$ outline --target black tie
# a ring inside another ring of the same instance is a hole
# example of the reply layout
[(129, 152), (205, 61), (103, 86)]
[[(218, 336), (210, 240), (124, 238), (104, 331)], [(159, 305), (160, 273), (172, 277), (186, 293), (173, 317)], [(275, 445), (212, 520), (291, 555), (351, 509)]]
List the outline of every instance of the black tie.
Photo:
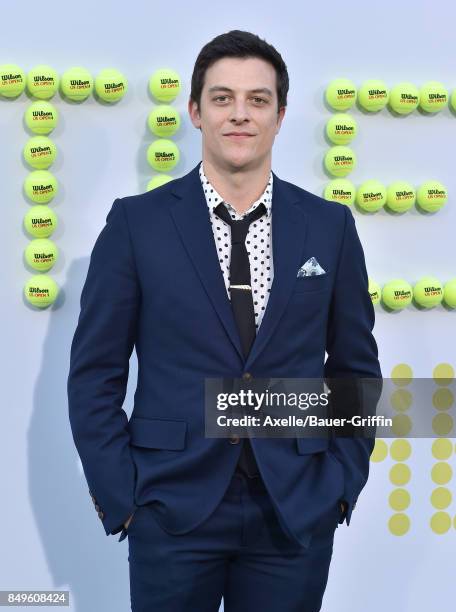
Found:
[[(233, 313), (239, 333), (244, 357), (247, 358), (256, 335), (255, 318), (249, 259), (245, 243), (246, 238), (250, 224), (258, 219), (266, 213), (266, 206), (262, 202), (256, 209), (240, 220), (233, 220), (223, 201), (214, 209), (214, 213), (231, 227), (231, 250), (230, 273), (230, 296)], [(249, 439), (244, 439), (238, 466), (250, 477), (258, 476), (258, 470)]]

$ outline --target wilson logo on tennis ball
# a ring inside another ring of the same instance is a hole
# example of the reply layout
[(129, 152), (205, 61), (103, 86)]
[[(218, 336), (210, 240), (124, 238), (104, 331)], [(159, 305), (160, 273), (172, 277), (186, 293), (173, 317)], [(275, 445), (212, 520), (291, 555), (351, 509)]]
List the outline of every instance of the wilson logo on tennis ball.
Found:
[(408, 299), (406, 300), (410, 299), (411, 295), (411, 292), (408, 290), (394, 290), (393, 292), (396, 300), (397, 299), (401, 300)]
[(352, 195), (352, 191), (346, 191), (342, 189), (333, 189), (331, 192), (333, 196), (334, 197), (340, 200), (341, 199), (351, 199)]
[(32, 185), (32, 188), (33, 194), (37, 194), (48, 193), (53, 192), (54, 189), (52, 184), (47, 184), (49, 185)]
[(155, 160), (158, 161), (163, 161), (174, 160), (175, 156), (173, 152), (162, 152), (156, 151), (154, 152)]
[(363, 200), (369, 201), (381, 199), (383, 199), (383, 194), (380, 192), (375, 193), (373, 192), (366, 192), (362, 193)]
[(446, 196), (446, 192), (445, 190), (433, 189), (428, 189), (427, 192), (429, 198), (445, 198)]
[(382, 89), (370, 89), (369, 91), (368, 89), (368, 94), (369, 98), (380, 98), (385, 97), (388, 95), (386, 90)]
[(54, 79), (52, 76), (44, 75), (34, 75), (33, 78), (33, 82), (38, 85), (54, 85)]
[(45, 227), (49, 227), (53, 225), (52, 220), (49, 216), (49, 218), (44, 218), (41, 217), (37, 218), (31, 218), (31, 223), (34, 228), (37, 227), (41, 227), (41, 228)]
[(411, 199), (415, 197), (415, 196), (414, 192), (410, 191), (395, 191), (395, 194), (398, 200)]
[(104, 90), (106, 93), (110, 93), (114, 92), (123, 91), (124, 87), (124, 83), (122, 82), (117, 83), (113, 82), (111, 83), (105, 83), (103, 84)]
[(337, 96), (341, 98), (351, 97), (355, 95), (356, 91), (357, 90), (351, 89), (337, 89)]
[(45, 119), (52, 119), (54, 114), (50, 111), (46, 112), (47, 111), (32, 111), (32, 117), (40, 120)]
[(418, 96), (407, 93), (401, 93), (400, 97), (403, 102), (416, 104), (418, 101)]
[(344, 124), (336, 124), (335, 127), (335, 133), (338, 134), (350, 134), (354, 133), (354, 126), (348, 126)]
[(29, 295), (34, 297), (49, 296), (50, 294), (50, 290), (46, 288), (42, 287), (42, 288), (38, 287), (30, 286), (27, 289)]
[(51, 148), (48, 146), (44, 146), (46, 147), (37, 146), (39, 147), (31, 147), (30, 149), (30, 153), (34, 156), (39, 156), (47, 154), (51, 152)]
[(70, 81), (69, 85), (71, 89), (81, 89), (90, 88), (92, 83), (88, 80), (74, 79), (70, 79)]
[(334, 159), (335, 163), (342, 165), (345, 165), (350, 164), (353, 162), (353, 158), (351, 156), (347, 156), (343, 155), (341, 156), (335, 156)]
[(179, 79), (165, 78), (160, 78), (161, 89), (162, 88), (172, 88), (179, 87)]
[(430, 286), (425, 286), (424, 289), (425, 295), (441, 295), (442, 293), (442, 288), (438, 287)]
[(429, 93), (428, 96), (428, 100), (431, 102), (435, 101), (440, 102), (446, 102), (447, 96), (446, 94), (434, 93)]
[(34, 253), (33, 255), (33, 259), (35, 263), (39, 262), (40, 263), (48, 263), (54, 261), (55, 257), (55, 254), (51, 252), (52, 253), (46, 253), (40, 252), (42, 253)]
[(157, 125), (158, 124), (161, 126), (174, 125), (172, 126), (176, 125), (177, 121), (176, 122), (176, 117), (158, 116), (156, 118)]
[(10, 83), (22, 83), (23, 81), (22, 76), (19, 74), (11, 74), (3, 75), (2, 73), (1, 77), (2, 81)]

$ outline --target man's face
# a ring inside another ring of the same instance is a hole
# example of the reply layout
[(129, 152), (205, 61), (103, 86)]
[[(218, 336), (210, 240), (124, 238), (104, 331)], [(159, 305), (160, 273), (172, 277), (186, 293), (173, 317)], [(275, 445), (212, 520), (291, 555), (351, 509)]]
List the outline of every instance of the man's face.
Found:
[(232, 169), (252, 169), (261, 166), (270, 156), (273, 143), (276, 135), (279, 131), (285, 111), (285, 106), (278, 111), (275, 69), (270, 63), (258, 58), (222, 58), (210, 66), (206, 71), (204, 85), (202, 91), (199, 111), (195, 102), (189, 100), (188, 110), (194, 127), (201, 128), (203, 139), (203, 158), (208, 159), (216, 166)]

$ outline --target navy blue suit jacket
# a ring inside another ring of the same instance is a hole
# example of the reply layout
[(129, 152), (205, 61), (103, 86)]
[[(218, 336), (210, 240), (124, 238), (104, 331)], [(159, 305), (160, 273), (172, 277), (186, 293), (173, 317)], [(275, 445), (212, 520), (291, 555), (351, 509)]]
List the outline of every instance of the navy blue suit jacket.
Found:
[[(241, 377), (246, 371), (259, 378), (381, 377), (377, 346), (372, 333), (375, 317), (370, 297), (364, 255), (350, 208), (321, 198), (273, 175), (272, 232), (274, 278), (265, 314), (249, 356), (245, 361), (220, 267), (205, 198), (198, 173), (198, 165), (186, 175), (149, 192), (115, 200), (93, 248), (80, 303), (81, 309), (72, 344), (68, 382), (69, 417), (74, 438), (90, 491), (107, 534), (117, 533), (136, 507), (149, 503), (162, 527), (171, 533), (180, 534), (195, 528), (214, 510), (227, 488), (239, 456), (240, 447), (222, 438), (204, 437), (204, 378)], [(320, 518), (340, 500), (347, 501), (347, 511), (340, 521), (349, 524), (353, 506), (367, 480), (374, 439), (352, 438), (253, 438), (252, 445), (263, 478), (284, 529), (305, 547)], [(122, 408), (126, 392), (130, 356), (135, 346), (138, 360), (138, 377), (131, 420)], [(320, 276), (296, 278), (299, 267), (313, 255), (327, 273)]]

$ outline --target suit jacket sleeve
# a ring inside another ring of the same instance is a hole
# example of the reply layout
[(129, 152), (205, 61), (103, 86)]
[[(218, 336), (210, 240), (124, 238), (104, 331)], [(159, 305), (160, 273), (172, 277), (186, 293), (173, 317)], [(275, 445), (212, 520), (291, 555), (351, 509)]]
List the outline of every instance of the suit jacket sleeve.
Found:
[(107, 535), (116, 533), (122, 529), (124, 523), (137, 507), (134, 501), (135, 466), (130, 453), (127, 415), (122, 408), (127, 386), (130, 356), (134, 347), (140, 300), (140, 289), (136, 272), (127, 220), (122, 200), (116, 198), (107, 216), (106, 224), (99, 235), (92, 250), (87, 276), (80, 298), (80, 314), (71, 347), (69, 374), (67, 382), (69, 417), (74, 441), (78, 451), (93, 501), (97, 504), (99, 515)]
[[(375, 321), (375, 313), (368, 289), (368, 278), (363, 250), (357, 232), (354, 218), (350, 209), (344, 205), (345, 219), (345, 230), (339, 258), (328, 322), (326, 351), (328, 355), (324, 368), (324, 378), (382, 378), (378, 357), (378, 348), (372, 332)], [(376, 438), (358, 437), (333, 437), (330, 441), (329, 450), (341, 462), (344, 469), (346, 511), (340, 522), (346, 521), (349, 526), (352, 511), (357, 499), (368, 478), (370, 457)]]

